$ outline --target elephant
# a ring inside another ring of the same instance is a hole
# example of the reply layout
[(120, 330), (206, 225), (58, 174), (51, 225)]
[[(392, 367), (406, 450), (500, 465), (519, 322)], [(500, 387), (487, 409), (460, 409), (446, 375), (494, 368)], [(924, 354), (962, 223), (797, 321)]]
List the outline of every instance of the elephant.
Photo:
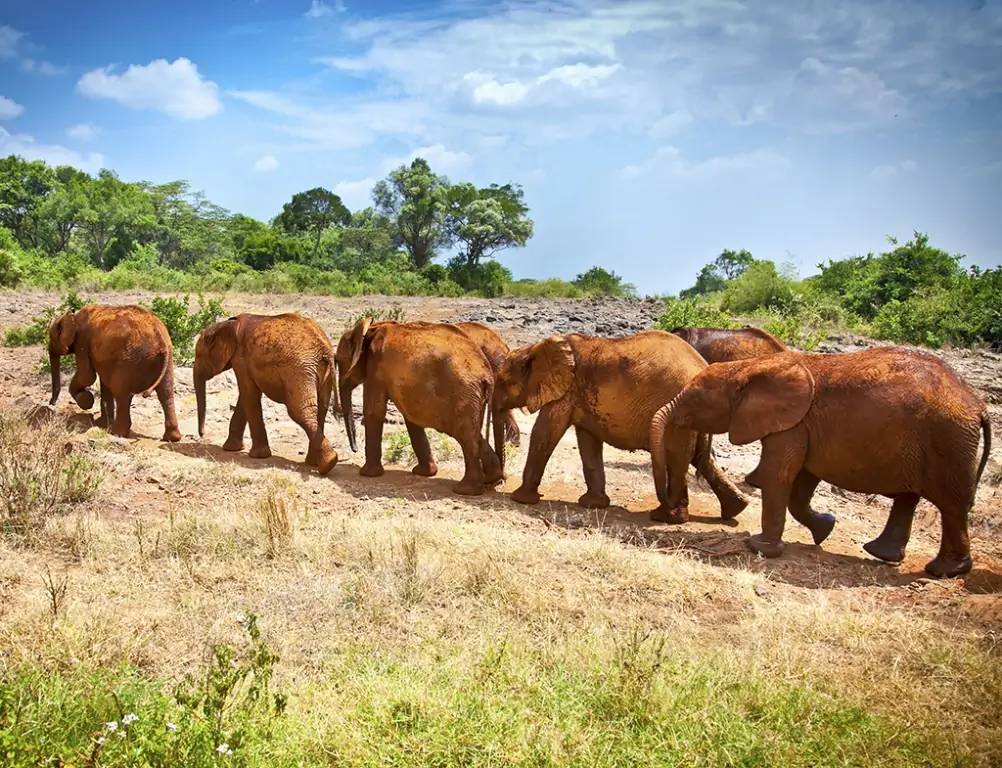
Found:
[(481, 433), (485, 411), (490, 405), (494, 382), (492, 367), (478, 344), (455, 325), (414, 322), (374, 321), (364, 316), (340, 338), (336, 353), (339, 397), (349, 444), (357, 452), (356, 427), (350, 396), (356, 387), (363, 384), (363, 422), (365, 429), (365, 462), (360, 469), (361, 476), (376, 477), (383, 475), (381, 441), (388, 400), (393, 402), (403, 416), (417, 460), (413, 474), (431, 477), (438, 472), (424, 428), (431, 428), (456, 438), (464, 454), (465, 475), (452, 489), (462, 495), (480, 495), (486, 484), (495, 485), (504, 479), (504, 419), (499, 412), (492, 413), (496, 451)]
[(756, 357), (787, 351), (787, 347), (779, 340), (764, 330), (750, 326), (739, 329), (726, 329), (699, 327), (676, 327), (670, 332), (683, 339), (696, 349), (708, 363), (725, 362)]
[[(663, 331), (646, 331), (625, 338), (611, 339), (579, 335), (555, 336), (512, 352), (497, 375), (494, 392), (494, 410), (524, 406), (539, 414), (531, 432), (530, 444), (520, 487), (511, 496), (516, 503), (535, 504), (541, 499), (538, 488), (546, 465), (557, 443), (569, 427), (574, 425), (587, 489), (577, 502), (587, 508), (606, 508), (611, 502), (605, 491), (605, 474), (602, 457), (604, 443), (627, 451), (648, 449), (649, 423), (657, 409), (681, 391), (685, 384), (707, 366), (697, 352), (681, 339)], [(740, 513), (749, 502), (714, 465), (707, 436), (680, 429), (671, 441), (661, 443), (662, 465), (670, 464), (674, 506), (661, 505), (651, 513), (654, 521), (683, 522), (677, 515), (672, 519), (665, 514), (687, 502), (686, 471), (691, 462), (707, 478), (721, 505), (721, 516), (729, 519)]]
[(206, 406), (206, 382), (226, 370), (233, 369), (238, 385), (238, 400), (230, 420), (228, 437), (222, 448), (228, 451), (241, 451), (244, 446), (244, 433), (249, 424), (252, 446), (248, 455), (253, 458), (269, 458), (271, 454), (261, 406), (262, 393), (275, 402), (285, 404), (290, 418), (306, 431), (309, 441), (305, 462), (324, 476), (337, 464), (338, 456), (324, 435), (326, 416), (330, 408), (335, 371), (334, 351), (328, 336), (314, 321), (293, 313), (276, 315), (241, 314), (213, 324), (203, 331), (196, 344), (193, 378), (196, 393), (199, 437), (204, 437)]
[[(485, 325), (475, 322), (460, 322), (453, 324), (462, 331), (476, 343), (487, 358), (495, 375), (502, 366), (511, 350), (505, 341), (492, 329)], [(505, 437), (506, 442), (516, 446), (520, 445), (520, 430), (511, 411), (506, 409), (501, 415), (503, 420)]]
[[(750, 549), (770, 558), (782, 554), (786, 510), (810, 530), (817, 545), (824, 541), (834, 526), (834, 517), (811, 511), (810, 499), (821, 480), (851, 491), (883, 495), (894, 501), (882, 534), (863, 546), (869, 554), (891, 563), (903, 560), (917, 503), (924, 497), (940, 510), (942, 531), (939, 553), (924, 569), (934, 577), (961, 575), (972, 568), (966, 521), (991, 447), (991, 428), (986, 409), (976, 392), (942, 361), (928, 353), (897, 347), (883, 347), (848, 354), (827, 355), (786, 352), (761, 358), (710, 365), (654, 416), (651, 423), (651, 446), (656, 482), (664, 429), (679, 426), (711, 433), (729, 432), (731, 442), (739, 445), (761, 440), (762, 532), (749, 540)], [(985, 450), (978, 464), (977, 449), (982, 437)]]
[(174, 403), (173, 345), (164, 323), (148, 309), (137, 305), (111, 306), (92, 304), (75, 311), (69, 311), (53, 321), (49, 329), (48, 353), (51, 370), (51, 406), (56, 405), (61, 387), (60, 357), (71, 353), (75, 355), (76, 370), (69, 384), (70, 395), (82, 409), (88, 410), (94, 406), (94, 396), (89, 387), (100, 377), (101, 416), (112, 434), (128, 438), (131, 428), (131, 402), (136, 393), (146, 397), (155, 391), (163, 409), (165, 426), (163, 440), (173, 442), (181, 440)]

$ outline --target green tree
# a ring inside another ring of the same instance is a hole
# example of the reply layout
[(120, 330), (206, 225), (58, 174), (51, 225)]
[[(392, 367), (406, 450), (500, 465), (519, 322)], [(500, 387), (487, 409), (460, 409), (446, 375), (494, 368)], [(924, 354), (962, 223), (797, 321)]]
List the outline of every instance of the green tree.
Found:
[(533, 222), (528, 216), (528, 208), (524, 202), (522, 189), (517, 185), (507, 184), (499, 186), (495, 184), (479, 189), (469, 183), (460, 183), (449, 187), (446, 197), (445, 227), (451, 241), (462, 244), (461, 256), (471, 265), (478, 265), (483, 258), (490, 258), (497, 252), (507, 248), (524, 246), (533, 233)]
[(219, 256), (222, 248), (223, 234), (229, 214), (226, 210), (212, 203), (201, 192), (192, 192), (187, 181), (180, 180), (158, 185), (143, 185), (151, 204), (155, 221), (153, 235), (161, 263), (174, 268), (186, 268), (198, 261)]
[(41, 201), (37, 208), (36, 215), (39, 222), (38, 232), (41, 247), (51, 256), (62, 253), (69, 249), (75, 232), (79, 229), (87, 203), (88, 187), (94, 182), (88, 174), (68, 166), (62, 166), (55, 169), (56, 185)]
[(729, 281), (735, 280), (747, 270), (755, 261), (751, 253), (744, 249), (737, 251), (725, 249), (714, 261), (702, 267), (693, 286), (683, 290), (679, 294), (681, 298), (689, 298), (723, 290)]
[(303, 246), (302, 241), (284, 235), (279, 231), (271, 229), (264, 229), (260, 231), (248, 233), (244, 239), (239, 254), (240, 258), (249, 266), (256, 270), (265, 270), (270, 269), (278, 263), (300, 261), (302, 256), (301, 250)]
[(56, 186), (58, 182), (53, 171), (42, 160), (28, 161), (16, 156), (13, 155), (0, 159), (0, 225), (10, 230), (21, 245), (28, 248), (38, 247), (42, 245), (39, 229), (38, 208), (46, 197)]
[(613, 271), (608, 271), (601, 267), (596, 266), (578, 275), (573, 282), (577, 286), (584, 292), (595, 295), (614, 296), (635, 296), (635, 288), (632, 284), (624, 283), (622, 278)]
[(134, 243), (145, 244), (152, 240), (156, 221), (152, 201), (143, 186), (122, 182), (112, 171), (102, 170), (94, 180), (86, 186), (85, 202), (79, 227), (86, 251), (94, 264), (103, 269), (109, 269), (130, 253)]
[(391, 221), (394, 247), (404, 247), (417, 268), (421, 269), (435, 257), (437, 250), (450, 245), (450, 236), (444, 225), (446, 195), (448, 188), (448, 180), (431, 172), (429, 164), (422, 158), (417, 158), (408, 165), (401, 166), (375, 185), (372, 195), (376, 212)]
[(351, 219), (351, 214), (338, 195), (322, 187), (319, 187), (294, 195), (290, 202), (285, 204), (281, 213), (275, 220), (275, 225), (288, 234), (299, 235), (309, 235), (314, 242), (313, 253), (314, 258), (318, 254), (322, 235), (330, 227), (347, 225)]

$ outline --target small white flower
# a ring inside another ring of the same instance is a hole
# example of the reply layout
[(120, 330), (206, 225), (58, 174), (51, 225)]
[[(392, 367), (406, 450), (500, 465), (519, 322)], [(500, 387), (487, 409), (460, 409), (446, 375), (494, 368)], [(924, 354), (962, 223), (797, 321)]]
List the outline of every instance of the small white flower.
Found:
[(216, 751), (220, 754), (226, 756), (232, 755), (232, 750), (229, 745), (225, 741), (217, 747)]
[(113, 732), (117, 731), (118, 727), (118, 721), (110, 721), (105, 724), (106, 731), (113, 733)]
[(139, 720), (139, 716), (134, 713), (130, 712), (123, 716), (122, 723), (124, 726), (128, 726), (135, 722)]
[(105, 742), (105, 736), (101, 736), (96, 739), (96, 743), (99, 745), (103, 745)]
[(176, 732), (177, 728), (176, 724), (172, 722), (168, 722), (166, 723), (166, 727), (169, 731), (173, 732)]

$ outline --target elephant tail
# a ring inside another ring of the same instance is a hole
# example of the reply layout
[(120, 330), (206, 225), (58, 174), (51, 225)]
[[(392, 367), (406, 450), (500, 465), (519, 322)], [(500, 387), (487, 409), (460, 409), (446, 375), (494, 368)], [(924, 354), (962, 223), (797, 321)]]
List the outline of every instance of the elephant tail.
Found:
[(317, 427), (317, 435), (321, 434), (324, 430), (328, 411), (330, 410), (334, 383), (335, 366), (332, 358), (325, 358), (322, 362), (316, 380), (318, 410), (317, 415), (318, 420)]
[(992, 438), (991, 431), (991, 423), (987, 411), (983, 411), (980, 419), (982, 432), (984, 443), (984, 448), (977, 472), (975, 484), (975, 490), (980, 481), (983, 473), (988, 461), (990, 455)]
[(147, 398), (153, 393), (163, 380), (172, 366), (172, 347), (168, 344), (162, 367), (158, 376), (154, 383), (146, 390), (142, 393), (142, 397)]

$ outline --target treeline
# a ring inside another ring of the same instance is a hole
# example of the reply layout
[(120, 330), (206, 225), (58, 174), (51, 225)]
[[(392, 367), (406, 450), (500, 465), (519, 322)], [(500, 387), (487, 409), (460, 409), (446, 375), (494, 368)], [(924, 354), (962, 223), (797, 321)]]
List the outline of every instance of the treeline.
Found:
[[(613, 273), (596, 267), (570, 282), (514, 280), (510, 271), (492, 257), (506, 249), (524, 246), (533, 234), (533, 223), (521, 189), (516, 183), (478, 188), (434, 173), (421, 157), (394, 170), (374, 186), (372, 206), (352, 213), (335, 192), (319, 187), (294, 195), (270, 223), (222, 209), (182, 180), (161, 184), (123, 181), (108, 169), (92, 176), (77, 169), (11, 156), (0, 160), (0, 286), (25, 285), (52, 288), (306, 292), (345, 295), (372, 293), (395, 295), (561, 295), (628, 294), (632, 289)], [(444, 265), (435, 260), (451, 254)]]
[(670, 302), (661, 324), (668, 328), (683, 325), (733, 325), (750, 320), (800, 348), (813, 348), (835, 329), (851, 330), (882, 339), (928, 346), (989, 344), (1002, 347), (1002, 269), (964, 268), (961, 257), (931, 246), (926, 235), (916, 232), (911, 240), (903, 244), (891, 239), (890, 250), (818, 264), (820, 274), (801, 280), (792, 268), (778, 268), (773, 261), (755, 259), (747, 250), (726, 250), (701, 270), (694, 285)]

